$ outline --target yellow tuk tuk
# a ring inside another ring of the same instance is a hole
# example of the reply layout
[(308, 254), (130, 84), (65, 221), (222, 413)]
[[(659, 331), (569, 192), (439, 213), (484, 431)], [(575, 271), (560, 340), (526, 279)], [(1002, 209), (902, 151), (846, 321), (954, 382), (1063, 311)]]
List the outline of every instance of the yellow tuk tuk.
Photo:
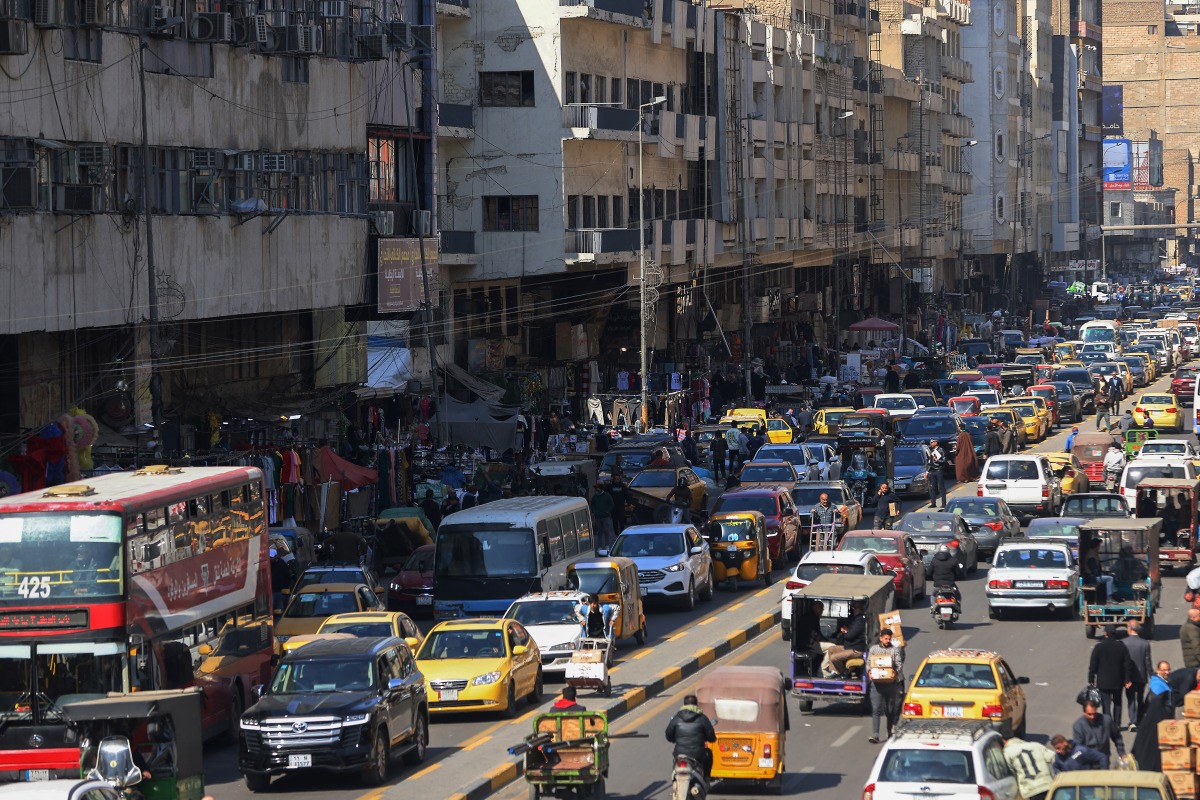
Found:
[(699, 683), (696, 692), (701, 712), (715, 721), (716, 742), (708, 744), (712, 754), (712, 778), (752, 781), (776, 793), (782, 793), (785, 770), (785, 739), (789, 724), (786, 703), (785, 678), (777, 668), (762, 666), (727, 666), (716, 669)]
[(636, 563), (629, 558), (617, 557), (607, 557), (577, 561), (568, 565), (566, 578), (569, 588), (598, 597), (600, 605), (613, 605), (620, 609), (613, 622), (613, 643), (633, 635), (638, 645), (644, 645), (646, 637), (646, 625)]
[(713, 515), (706, 529), (706, 536), (709, 540), (715, 579), (719, 582), (728, 582), (730, 591), (737, 591), (740, 581), (763, 581), (764, 586), (770, 586), (772, 566), (766, 540), (765, 516), (759, 511), (720, 512)]

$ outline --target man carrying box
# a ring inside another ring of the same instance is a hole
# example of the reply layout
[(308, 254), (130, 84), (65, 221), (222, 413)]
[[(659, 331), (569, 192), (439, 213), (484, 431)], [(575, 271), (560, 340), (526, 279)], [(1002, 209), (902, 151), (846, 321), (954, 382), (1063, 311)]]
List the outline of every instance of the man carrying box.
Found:
[(872, 734), (868, 740), (873, 744), (879, 743), (880, 716), (886, 717), (887, 736), (890, 737), (900, 717), (905, 683), (902, 670), (904, 655), (903, 648), (894, 644), (892, 630), (886, 627), (879, 630), (879, 642), (869, 648), (867, 655), (867, 669), (870, 682), (870, 696), (872, 708)]

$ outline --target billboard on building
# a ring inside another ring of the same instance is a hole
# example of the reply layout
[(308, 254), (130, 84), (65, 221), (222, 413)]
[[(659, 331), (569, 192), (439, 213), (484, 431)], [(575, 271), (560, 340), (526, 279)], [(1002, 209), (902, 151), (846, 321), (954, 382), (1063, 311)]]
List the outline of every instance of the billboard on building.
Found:
[[(424, 291), (421, 269), (421, 241), (415, 238), (380, 238), (378, 242), (378, 313), (400, 313), (418, 310), (424, 302)], [(425, 264), (429, 277), (432, 304), (437, 307), (439, 240), (435, 238), (424, 238)]]
[(1123, 136), (1123, 85), (1104, 85), (1102, 89), (1101, 125), (1104, 136)]
[(1103, 189), (1108, 190), (1132, 189), (1131, 166), (1131, 142), (1127, 139), (1107, 139), (1102, 142), (1103, 150)]

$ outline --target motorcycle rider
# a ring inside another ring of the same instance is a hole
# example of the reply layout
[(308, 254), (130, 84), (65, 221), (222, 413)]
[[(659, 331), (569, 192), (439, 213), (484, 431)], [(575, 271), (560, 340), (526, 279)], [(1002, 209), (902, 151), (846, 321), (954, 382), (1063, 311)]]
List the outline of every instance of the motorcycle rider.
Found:
[(686, 478), (680, 476), (676, 485), (666, 497), (666, 502), (673, 507), (679, 509), (681, 513), (679, 523), (690, 523), (690, 508), (692, 501), (691, 489), (688, 485)]
[(935, 589), (945, 589), (951, 591), (955, 597), (957, 602), (961, 605), (961, 595), (956, 583), (957, 575), (960, 565), (957, 556), (948, 545), (944, 544), (939, 546), (932, 560), (931, 577)]
[(683, 706), (669, 722), (665, 733), (667, 741), (674, 745), (673, 757), (686, 756), (692, 759), (702, 770), (706, 780), (711, 777), (712, 755), (706, 744), (716, 742), (716, 737), (712, 722), (701, 712), (696, 695), (690, 694), (685, 696)]
[(1120, 447), (1114, 442), (1109, 448), (1104, 458), (1103, 465), (1106, 487), (1116, 485), (1126, 464), (1126, 459)]

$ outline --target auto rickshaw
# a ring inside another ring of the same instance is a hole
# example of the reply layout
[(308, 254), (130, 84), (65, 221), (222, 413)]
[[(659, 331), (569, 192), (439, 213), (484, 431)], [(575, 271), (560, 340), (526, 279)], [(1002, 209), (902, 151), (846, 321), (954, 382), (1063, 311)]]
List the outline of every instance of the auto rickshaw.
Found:
[(715, 722), (716, 741), (707, 745), (712, 753), (711, 777), (715, 779), (752, 781), (774, 793), (782, 793), (785, 773), (785, 742), (789, 723), (785, 691), (789, 683), (777, 668), (764, 666), (725, 666), (714, 670), (697, 685), (696, 692), (701, 712)]
[[(106, 779), (111, 778), (105, 770), (118, 769), (127, 773), (124, 763), (138, 771), (138, 792), (148, 800), (199, 800), (205, 795), (201, 721), (203, 691), (194, 687), (182, 690), (147, 691), (72, 702), (64, 705), (62, 715), (67, 724), (79, 733), (81, 766), (84, 775), (94, 768)], [(121, 742), (129, 755), (121, 756)], [(103, 756), (103, 763), (97, 764), (98, 756)], [(150, 777), (142, 777), (142, 771), (149, 773)]]
[(1135, 511), (1138, 518), (1162, 518), (1159, 552), (1159, 559), (1163, 568), (1176, 567), (1188, 571), (1196, 564), (1197, 538), (1197, 526), (1200, 521), (1200, 480), (1192, 478), (1160, 478), (1146, 477), (1138, 484)]
[(740, 581), (756, 581), (761, 579), (764, 586), (770, 586), (772, 566), (766, 539), (765, 516), (757, 511), (715, 513), (707, 525), (706, 534), (710, 545), (715, 581), (727, 582), (730, 590), (737, 591)]
[(1081, 566), (1079, 602), (1086, 638), (1095, 638), (1097, 629), (1108, 624), (1123, 625), (1133, 620), (1142, 624), (1141, 635), (1148, 639), (1153, 638), (1155, 614), (1161, 594), (1161, 579), (1159, 561), (1159, 543), (1162, 519), (1096, 518), (1080, 526), (1079, 561)]
[(435, 529), (420, 507), (386, 509), (373, 523), (375, 538), (375, 568), (379, 574), (400, 569), (416, 549), (423, 545), (432, 543)]
[(1125, 432), (1123, 437), (1124, 447), (1124, 452), (1127, 459), (1134, 459), (1140, 451), (1145, 441), (1158, 438), (1158, 431), (1152, 428), (1132, 428)]
[(529, 797), (533, 800), (544, 797), (579, 798), (606, 798), (605, 784), (609, 766), (609, 739), (607, 715), (602, 711), (565, 711), (535, 715), (533, 731), (520, 745), (509, 748), (509, 754), (523, 756), (525, 778), (530, 788)]
[(1076, 434), (1072, 444), (1071, 453), (1077, 457), (1083, 466), (1090, 485), (1100, 487), (1104, 485), (1104, 459), (1108, 450), (1116, 441), (1111, 434), (1099, 432), (1081, 432)]
[(597, 597), (602, 605), (614, 605), (619, 607), (619, 613), (613, 621), (613, 642), (633, 635), (638, 645), (644, 645), (646, 638), (646, 624), (636, 563), (632, 559), (621, 557), (604, 557), (577, 561), (567, 566), (567, 584), (571, 589), (584, 592)]
[[(866, 641), (871, 644), (878, 637), (880, 613), (896, 609), (896, 597), (892, 575), (821, 574), (807, 586), (792, 594), (791, 647), (792, 677), (792, 693), (799, 699), (801, 711), (812, 711), (814, 701), (856, 703), (869, 708), (869, 681), (864, 667), (865, 657), (851, 659), (845, 664), (848, 676), (826, 675), (822, 668), (828, 646), (836, 641), (840, 625), (851, 617), (852, 606), (861, 606), (866, 625)], [(821, 604), (820, 616), (814, 613), (817, 601)]]

